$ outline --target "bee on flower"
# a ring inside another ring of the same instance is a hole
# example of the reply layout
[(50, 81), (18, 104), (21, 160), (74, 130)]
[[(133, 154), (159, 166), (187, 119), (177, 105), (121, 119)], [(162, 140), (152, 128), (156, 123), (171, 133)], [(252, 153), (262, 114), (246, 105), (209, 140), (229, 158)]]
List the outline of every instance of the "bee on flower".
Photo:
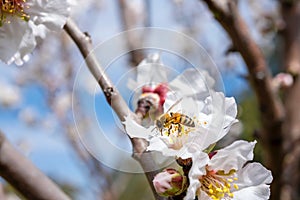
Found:
[[(151, 85), (151, 79), (156, 79), (156, 86), (167, 83), (168, 89), (163, 97), (162, 113), (154, 118), (149, 126), (141, 126), (128, 116), (124, 122), (126, 131), (130, 137), (134, 137), (143, 138), (149, 141), (148, 151), (158, 151), (167, 156), (173, 156), (180, 157), (184, 159), (192, 157), (193, 151), (202, 151), (223, 137), (229, 130), (231, 125), (236, 122), (237, 107), (234, 99), (225, 97), (223, 93), (214, 91), (207, 87), (208, 84), (211, 88), (213, 84), (212, 78), (206, 75), (204, 79), (198, 71), (194, 69), (188, 69), (174, 79), (168, 82), (165, 75), (160, 72), (164, 69), (158, 61), (154, 65), (138, 66), (138, 70), (142, 71), (138, 75), (136, 83), (131, 80), (130, 85), (132, 89), (137, 88), (142, 88)], [(157, 94), (156, 102), (160, 102), (161, 95)], [(156, 74), (157, 72), (161, 78), (157, 79)], [(141, 96), (145, 95), (142, 92)]]

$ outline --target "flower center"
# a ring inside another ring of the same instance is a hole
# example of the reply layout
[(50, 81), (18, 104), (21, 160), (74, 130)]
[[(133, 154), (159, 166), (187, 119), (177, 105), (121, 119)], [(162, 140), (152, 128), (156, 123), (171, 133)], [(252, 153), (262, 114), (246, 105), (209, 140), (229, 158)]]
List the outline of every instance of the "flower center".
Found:
[(30, 17), (29, 15), (25, 13), (24, 8), (28, 8), (28, 6), (26, 4), (27, 0), (0, 0), (1, 11), (0, 12), (0, 26), (3, 26), (4, 23), (10, 23), (9, 17), (15, 16), (25, 21), (28, 21)]
[(224, 171), (218, 171), (216, 172), (212, 170), (210, 172), (207, 168), (207, 173), (199, 178), (201, 185), (200, 189), (205, 192), (206, 192), (209, 197), (214, 200), (228, 199), (232, 199), (234, 194), (230, 191), (234, 188), (234, 189), (238, 189), (238, 185), (234, 184), (234, 181), (239, 180), (235, 176), (235, 170), (231, 170), (229, 173), (225, 174)]
[[(190, 137), (189, 134), (197, 129), (197, 126), (201, 125), (201, 122), (198, 121), (196, 117), (191, 118), (185, 115), (181, 114), (180, 115), (177, 120), (177, 118), (166, 126), (162, 129), (162, 136), (163, 136), (167, 137), (166, 142), (170, 148), (177, 150), (178, 150), (183, 147), (183, 145), (187, 142), (189, 137)], [(174, 115), (173, 117), (176, 115), (178, 113), (172, 115)], [(207, 124), (206, 120), (205, 123)], [(171, 118), (174, 119), (175, 119), (175, 118)]]

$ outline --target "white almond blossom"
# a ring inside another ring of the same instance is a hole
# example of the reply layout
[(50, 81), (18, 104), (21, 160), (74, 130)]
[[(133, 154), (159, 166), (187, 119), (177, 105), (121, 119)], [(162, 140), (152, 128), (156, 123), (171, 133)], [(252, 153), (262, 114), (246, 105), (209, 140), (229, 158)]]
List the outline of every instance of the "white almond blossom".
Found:
[[(194, 127), (188, 126), (183, 123), (179, 124), (174, 123), (166, 127), (161, 130), (155, 125), (146, 128), (138, 124), (128, 116), (124, 122), (126, 131), (130, 137), (135, 137), (147, 139), (149, 143), (147, 150), (152, 150), (162, 152), (163, 155), (168, 156), (175, 156), (183, 158), (183, 159), (190, 158), (194, 152), (201, 151), (205, 149), (222, 138), (229, 130), (231, 125), (237, 121), (235, 118), (237, 113), (236, 103), (234, 98), (226, 98), (223, 93), (218, 92), (214, 92), (203, 101), (197, 101), (190, 97), (183, 97), (179, 103), (172, 108), (172, 112), (176, 113), (177, 111), (181, 115), (187, 117), (194, 122)], [(164, 105), (164, 110), (167, 110), (177, 102), (167, 98), (167, 99)], [(170, 114), (170, 112), (165, 114)]]
[(270, 171), (265, 168), (259, 163), (250, 163), (246, 164), (246, 162), (253, 159), (253, 150), (256, 142), (237, 141), (232, 144), (210, 155), (202, 152), (198, 152), (193, 155), (193, 164), (189, 174), (189, 180), (190, 184), (186, 195), (185, 200), (193, 200), (197, 196), (199, 200), (254, 200), (265, 200), (269, 199), (270, 191), (269, 185), (272, 181), (272, 176)]
[(56, 31), (62, 28), (65, 24), (70, 11), (70, 7), (73, 2), (72, 0), (3, 0), (0, 4), (1, 8), (0, 13), (0, 60), (8, 64), (14, 62), (18, 65), (22, 65), (29, 58), (29, 54), (33, 51), (39, 39), (44, 39), (48, 31)]
[(144, 138), (150, 142), (147, 150), (160, 152), (166, 156), (176, 156), (184, 159), (191, 157), (194, 151), (201, 151), (205, 149), (222, 138), (229, 130), (231, 125), (236, 122), (237, 108), (234, 98), (226, 98), (223, 93), (214, 91), (213, 88), (215, 83), (213, 78), (209, 76), (207, 72), (196, 69), (188, 69), (172, 80), (168, 80), (167, 71), (168, 67), (162, 64), (159, 54), (152, 54), (137, 67), (137, 79), (128, 81), (128, 87), (134, 91), (140, 97), (144, 95), (142, 92), (145, 87), (151, 94), (151, 86), (156, 89), (161, 84), (166, 84), (169, 90), (166, 92), (166, 96), (158, 95), (158, 98), (164, 98), (163, 105), (164, 114), (153, 119), (152, 124), (146, 128), (138, 124), (128, 115), (124, 123), (126, 131), (130, 137)]

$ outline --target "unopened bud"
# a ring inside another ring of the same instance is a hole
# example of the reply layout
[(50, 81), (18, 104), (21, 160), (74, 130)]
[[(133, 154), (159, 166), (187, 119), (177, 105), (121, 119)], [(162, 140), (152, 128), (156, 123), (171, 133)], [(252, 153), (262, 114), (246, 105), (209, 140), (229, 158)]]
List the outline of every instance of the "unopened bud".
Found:
[(186, 189), (187, 185), (187, 181), (186, 177), (181, 174), (181, 173), (174, 169), (172, 169), (168, 168), (170, 169), (166, 169), (162, 172), (156, 175), (153, 181), (153, 184), (156, 191), (159, 195), (167, 197), (171, 196), (175, 196), (180, 194)]

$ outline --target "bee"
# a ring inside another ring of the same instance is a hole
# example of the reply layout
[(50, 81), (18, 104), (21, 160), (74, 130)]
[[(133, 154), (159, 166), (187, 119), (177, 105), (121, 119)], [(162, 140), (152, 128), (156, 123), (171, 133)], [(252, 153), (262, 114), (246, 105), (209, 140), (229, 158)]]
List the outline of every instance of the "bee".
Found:
[(195, 128), (195, 123), (193, 119), (188, 116), (178, 112), (170, 112), (170, 110), (174, 108), (182, 99), (180, 99), (172, 105), (168, 110), (167, 112), (158, 117), (157, 121), (156, 119), (155, 122), (156, 128), (162, 133), (164, 129), (168, 129), (168, 137), (171, 133), (171, 131), (173, 127), (177, 127), (176, 128), (178, 131), (180, 133), (182, 129), (182, 125), (193, 128), (194, 126)]

